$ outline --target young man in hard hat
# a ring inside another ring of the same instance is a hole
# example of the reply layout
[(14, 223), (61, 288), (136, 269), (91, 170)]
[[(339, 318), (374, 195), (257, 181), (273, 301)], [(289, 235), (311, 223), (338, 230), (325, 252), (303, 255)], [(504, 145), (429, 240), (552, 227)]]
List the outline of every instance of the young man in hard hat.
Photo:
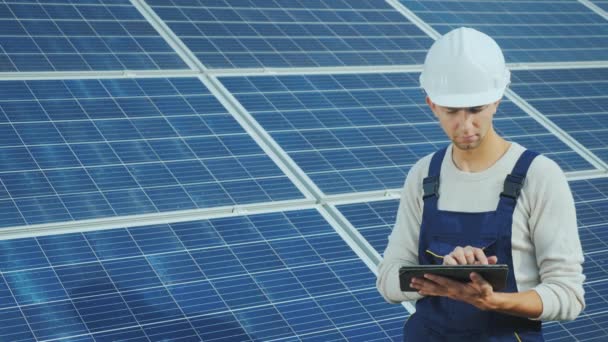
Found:
[[(510, 78), (501, 50), (493, 39), (471, 28), (459, 28), (448, 33), (434, 43), (427, 55), (420, 81), (427, 95), (426, 101), (452, 143), (447, 147), (421, 159), (411, 169), (406, 179), (395, 225), (378, 272), (377, 287), (386, 300), (393, 303), (416, 300), (416, 311), (405, 324), (404, 341), (542, 341), (541, 320), (573, 320), (584, 308), (584, 298), (582, 266), (583, 258), (577, 226), (574, 201), (564, 174), (556, 163), (498, 135), (494, 130), (492, 121)], [(471, 273), (471, 282), (463, 283), (432, 275), (416, 278), (410, 284), (417, 292), (401, 292), (398, 271), (404, 265), (429, 264), (461, 265), (468, 264), (492, 264), (497, 263), (509, 265), (506, 289), (497, 293), (479, 274)]]

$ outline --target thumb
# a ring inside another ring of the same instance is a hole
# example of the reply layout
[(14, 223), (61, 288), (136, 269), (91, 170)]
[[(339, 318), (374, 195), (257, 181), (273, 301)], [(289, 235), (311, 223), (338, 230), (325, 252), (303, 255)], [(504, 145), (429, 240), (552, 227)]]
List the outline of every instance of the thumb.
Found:
[(486, 259), (488, 259), (488, 264), (496, 264), (498, 260), (497, 256), (490, 256)]

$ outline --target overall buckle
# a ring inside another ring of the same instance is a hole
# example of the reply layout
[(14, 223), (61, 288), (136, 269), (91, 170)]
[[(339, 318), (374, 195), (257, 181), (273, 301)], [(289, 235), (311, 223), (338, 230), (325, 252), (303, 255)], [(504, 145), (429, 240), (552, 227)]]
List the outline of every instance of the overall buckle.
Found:
[(511, 198), (515, 200), (519, 197), (522, 187), (523, 189), (523, 184), (525, 177), (510, 174), (506, 177), (503, 188), (503, 192), (499, 195)]
[(424, 193), (423, 198), (424, 199), (434, 196), (439, 196), (438, 192), (439, 186), (439, 177), (437, 176), (430, 176), (423, 179), (423, 189)]

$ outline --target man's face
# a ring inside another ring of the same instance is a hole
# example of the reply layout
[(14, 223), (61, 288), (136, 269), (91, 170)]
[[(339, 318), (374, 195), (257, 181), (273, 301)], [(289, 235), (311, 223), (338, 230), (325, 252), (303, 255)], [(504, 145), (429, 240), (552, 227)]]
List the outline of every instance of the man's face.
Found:
[(487, 135), (493, 128), (492, 123), (493, 117), (500, 101), (481, 106), (465, 108), (453, 108), (440, 106), (434, 103), (427, 97), (427, 103), (439, 121), (444, 131), (456, 147), (462, 150), (472, 150), (478, 147)]

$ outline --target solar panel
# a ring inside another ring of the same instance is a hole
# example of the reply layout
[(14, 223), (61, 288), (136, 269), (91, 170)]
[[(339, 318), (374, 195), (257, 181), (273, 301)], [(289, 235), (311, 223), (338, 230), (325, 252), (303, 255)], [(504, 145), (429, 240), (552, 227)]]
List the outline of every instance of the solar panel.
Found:
[[(575, 337), (580, 340), (589, 340), (600, 336), (605, 337), (608, 333), (605, 329), (606, 314), (605, 309), (608, 302), (608, 273), (606, 267), (608, 256), (608, 177), (597, 179), (573, 181), (570, 184), (576, 204), (579, 232), (585, 256), (584, 273), (587, 277), (584, 285), (587, 308), (575, 322), (550, 322), (544, 323), (545, 337), (547, 341), (569, 340)], [(388, 242), (388, 237), (395, 223), (399, 200), (384, 200), (386, 201), (366, 202), (335, 206), (370, 244), (378, 254), (382, 254)]]
[(579, 2), (573, 1), (466, 1), (434, 0), (430, 1), (408, 0), (401, 0), (401, 3), (442, 35), (460, 26), (472, 27), (493, 37), (502, 49), (507, 62), (549, 62), (572, 61), (604, 61), (608, 59), (608, 22), (603, 18)]
[(594, 153), (605, 162), (608, 162), (608, 80), (608, 69), (602, 68), (592, 69), (540, 70), (517, 71), (513, 72), (513, 82), (512, 89), (519, 95), (561, 128)]
[[(393, 74), (345, 74), (276, 76), (220, 77), (222, 83), (325, 194), (332, 194), (378, 190), (401, 187), (408, 169), (420, 158), (447, 144), (448, 140), (433, 115), (424, 102), (424, 97), (418, 85), (417, 73), (397, 73)], [(567, 171), (594, 169), (589, 163), (514, 104), (504, 99), (495, 120), (495, 129), (507, 138), (554, 159)]]
[(387, 3), (381, 0), (345, 1), (340, 0), (324, 1), (281, 1), (251, 0), (247, 1), (227, 0), (209, 2), (196, 0), (186, 2), (158, 0), (146, 1), (170, 28), (207, 67), (214, 68), (297, 67), (421, 64), (425, 51), (433, 43), (430, 38)]
[(304, 198), (297, 188), (197, 78), (146, 78), (142, 79), (120, 79), (48, 81), (0, 81), (0, 128), (3, 138), (0, 148), (0, 223), (2, 227), (200, 208)]
[(3, 322), (0, 332), (1, 339), (83, 339), (99, 341), (125, 339), (160, 340), (164, 338), (202, 340), (226, 339), (233, 340), (299, 340), (335, 338), (346, 341), (354, 336), (398, 340), (407, 313), (402, 306), (386, 304), (375, 288), (375, 277), (365, 265), (316, 210), (301, 210), (149, 226), (0, 241), (0, 317)]
[(176, 53), (128, 0), (118, 1), (105, 0), (82, 2), (60, 0), (48, 2), (6, 0), (0, 6), (0, 72), (23, 71), (130, 70), (188, 69), (186, 65)]

